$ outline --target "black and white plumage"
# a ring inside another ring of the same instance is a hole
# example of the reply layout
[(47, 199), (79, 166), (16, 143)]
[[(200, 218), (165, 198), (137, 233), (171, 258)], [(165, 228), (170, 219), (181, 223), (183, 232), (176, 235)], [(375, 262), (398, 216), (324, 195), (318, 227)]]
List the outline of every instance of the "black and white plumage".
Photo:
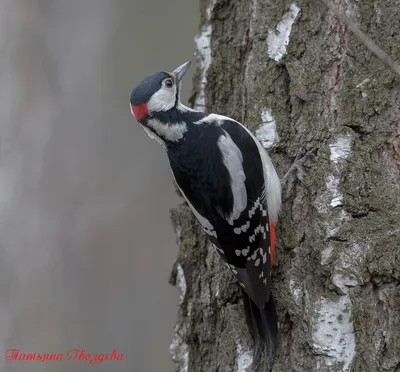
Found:
[[(267, 341), (270, 361), (272, 361), (275, 349), (277, 328), (275, 307), (271, 295), (271, 248), (271, 227), (275, 225), (281, 204), (281, 188), (279, 179), (269, 157), (261, 145), (248, 129), (233, 119), (223, 116), (195, 111), (183, 105), (179, 98), (181, 79), (189, 67), (190, 61), (171, 72), (160, 72), (147, 77), (131, 92), (131, 109), (133, 114), (142, 125), (151, 138), (155, 139), (165, 148), (175, 180), (183, 196), (215, 248), (237, 279), (243, 290), (245, 305), (250, 321), (253, 335)], [(261, 350), (256, 350), (256, 358)]]

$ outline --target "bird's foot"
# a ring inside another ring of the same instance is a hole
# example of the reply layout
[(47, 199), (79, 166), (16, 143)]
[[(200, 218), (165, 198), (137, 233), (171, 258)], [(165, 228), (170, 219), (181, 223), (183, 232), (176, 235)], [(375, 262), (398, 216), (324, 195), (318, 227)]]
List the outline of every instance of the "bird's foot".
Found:
[(286, 188), (294, 183), (296, 179), (303, 183), (305, 178), (305, 172), (304, 167), (309, 167), (314, 160), (316, 156), (310, 152), (309, 152), (302, 156), (297, 155), (293, 163), (285, 174), (281, 180), (282, 189)]

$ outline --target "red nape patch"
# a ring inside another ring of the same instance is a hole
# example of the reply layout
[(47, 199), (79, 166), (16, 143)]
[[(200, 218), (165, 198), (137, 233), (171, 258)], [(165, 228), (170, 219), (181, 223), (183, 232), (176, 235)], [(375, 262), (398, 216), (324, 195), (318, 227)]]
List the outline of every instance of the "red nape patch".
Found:
[(131, 111), (132, 113), (138, 121), (139, 121), (145, 118), (146, 117), (148, 112), (147, 103), (142, 104), (137, 106), (131, 104)]
[(276, 244), (276, 225), (272, 223), (270, 223), (270, 245), (271, 249), (270, 262), (270, 267), (272, 268), (274, 264), (275, 242)]

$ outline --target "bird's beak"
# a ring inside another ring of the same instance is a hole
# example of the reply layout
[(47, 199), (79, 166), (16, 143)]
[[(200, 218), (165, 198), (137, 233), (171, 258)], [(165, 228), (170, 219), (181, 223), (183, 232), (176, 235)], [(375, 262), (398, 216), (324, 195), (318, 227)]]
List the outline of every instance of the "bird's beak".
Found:
[(191, 64), (191, 61), (188, 61), (178, 67), (172, 72), (174, 75), (178, 84), (179, 84), (188, 70)]

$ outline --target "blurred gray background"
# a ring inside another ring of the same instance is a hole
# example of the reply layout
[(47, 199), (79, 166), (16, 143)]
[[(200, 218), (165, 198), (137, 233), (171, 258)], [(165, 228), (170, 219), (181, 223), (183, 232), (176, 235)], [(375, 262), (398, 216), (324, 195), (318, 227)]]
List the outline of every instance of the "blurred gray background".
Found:
[[(174, 192), (166, 157), (156, 142), (151, 141), (130, 115), (129, 96), (134, 85), (147, 74), (160, 70), (171, 69), (193, 57), (194, 49), (193, 36), (198, 32), (198, 0), (0, 0), (0, 116), (0, 349), (18, 348), (27, 353), (66, 353), (69, 348), (85, 349), (90, 352), (105, 353), (117, 349), (125, 355), (125, 361), (110, 361), (94, 366), (84, 361), (61, 362), (9, 361), (0, 358), (0, 371), (14, 372), (61, 371), (101, 371), (168, 372), (174, 369), (168, 352), (177, 308), (178, 292), (167, 283), (177, 248), (168, 210), (180, 201)], [(191, 75), (186, 79), (184, 98), (190, 92), (191, 80)]]

